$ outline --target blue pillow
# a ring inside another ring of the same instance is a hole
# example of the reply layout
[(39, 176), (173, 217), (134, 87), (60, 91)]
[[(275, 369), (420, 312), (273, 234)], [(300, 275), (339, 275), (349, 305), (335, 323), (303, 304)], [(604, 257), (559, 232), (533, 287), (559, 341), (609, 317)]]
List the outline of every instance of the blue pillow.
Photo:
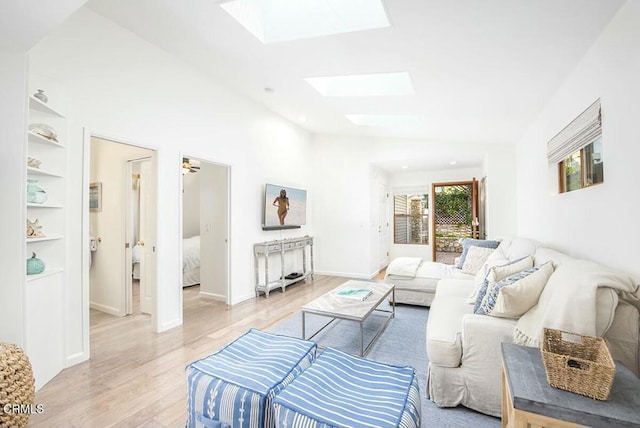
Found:
[(484, 240), (468, 238), (464, 238), (462, 241), (463, 250), (461, 255), (456, 266), (459, 269), (461, 269), (463, 265), (468, 252), (471, 246), (475, 246), (494, 249), (497, 248), (500, 242), (492, 240)]

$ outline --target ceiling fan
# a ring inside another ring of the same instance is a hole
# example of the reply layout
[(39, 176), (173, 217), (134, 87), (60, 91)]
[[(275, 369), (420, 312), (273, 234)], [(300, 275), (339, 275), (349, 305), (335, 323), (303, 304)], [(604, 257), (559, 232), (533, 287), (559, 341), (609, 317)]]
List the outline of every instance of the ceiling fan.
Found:
[(199, 162), (190, 160), (188, 158), (184, 157), (183, 158), (182, 167), (182, 171), (183, 175), (189, 173), (196, 173), (200, 169)]

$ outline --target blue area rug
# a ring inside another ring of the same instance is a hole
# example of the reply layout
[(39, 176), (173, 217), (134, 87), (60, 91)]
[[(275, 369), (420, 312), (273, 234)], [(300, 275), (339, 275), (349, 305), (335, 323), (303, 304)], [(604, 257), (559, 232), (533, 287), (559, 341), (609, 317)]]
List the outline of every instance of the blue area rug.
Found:
[[(399, 304), (396, 308), (396, 315), (387, 325), (385, 330), (378, 338), (366, 356), (368, 359), (400, 366), (413, 366), (416, 370), (420, 384), (422, 411), (422, 427), (500, 427), (500, 419), (479, 413), (461, 406), (454, 408), (440, 408), (426, 398), (426, 377), (428, 364), (425, 339), (426, 322), (429, 314), (429, 308)], [(359, 324), (351, 321), (341, 320), (334, 322), (313, 338), (321, 347), (329, 346), (355, 355), (359, 354), (360, 344)], [(271, 332), (301, 338), (302, 329), (301, 312), (272, 327)], [(365, 345), (373, 337), (378, 328), (384, 321), (382, 316), (372, 315), (364, 325)], [(306, 330), (307, 337), (325, 324), (329, 318), (312, 315), (307, 315)]]

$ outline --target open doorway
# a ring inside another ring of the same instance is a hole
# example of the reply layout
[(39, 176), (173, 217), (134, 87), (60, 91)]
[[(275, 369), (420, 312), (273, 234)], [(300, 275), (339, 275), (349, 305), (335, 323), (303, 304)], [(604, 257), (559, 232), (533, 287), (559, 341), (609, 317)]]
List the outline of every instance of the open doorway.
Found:
[(433, 205), (432, 226), (432, 244), (433, 260), (447, 264), (454, 264), (455, 259), (462, 254), (461, 239), (469, 237), (478, 238), (479, 223), (478, 216), (478, 181), (474, 178), (473, 180), (447, 183), (436, 183), (432, 184)]
[(88, 227), (88, 236), (90, 251), (88, 273), (89, 304), (91, 321), (113, 317), (123, 317), (130, 314), (142, 314), (150, 318), (153, 313), (153, 294), (155, 289), (156, 269), (155, 249), (157, 208), (156, 203), (156, 182), (155, 151), (148, 149), (103, 138), (91, 136), (89, 148), (90, 153), (88, 177), (89, 182)]
[[(229, 228), (229, 167), (192, 156), (183, 156), (182, 161), (182, 262), (183, 314), (185, 324), (189, 321), (188, 313), (190, 309), (209, 305), (213, 301), (229, 304), (229, 248), (228, 244)], [(206, 259), (206, 264), (200, 261)]]

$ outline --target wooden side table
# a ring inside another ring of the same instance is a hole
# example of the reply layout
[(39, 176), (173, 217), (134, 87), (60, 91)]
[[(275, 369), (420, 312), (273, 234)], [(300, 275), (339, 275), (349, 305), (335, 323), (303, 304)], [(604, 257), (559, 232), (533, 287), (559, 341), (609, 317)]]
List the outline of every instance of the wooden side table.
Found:
[(597, 427), (640, 427), (640, 380), (628, 369), (616, 361), (616, 372), (608, 401), (601, 401), (552, 387), (548, 384), (540, 350), (536, 348), (526, 347), (508, 343), (502, 343), (502, 427), (515, 427), (519, 428), (536, 427), (580, 427), (584, 426)]

